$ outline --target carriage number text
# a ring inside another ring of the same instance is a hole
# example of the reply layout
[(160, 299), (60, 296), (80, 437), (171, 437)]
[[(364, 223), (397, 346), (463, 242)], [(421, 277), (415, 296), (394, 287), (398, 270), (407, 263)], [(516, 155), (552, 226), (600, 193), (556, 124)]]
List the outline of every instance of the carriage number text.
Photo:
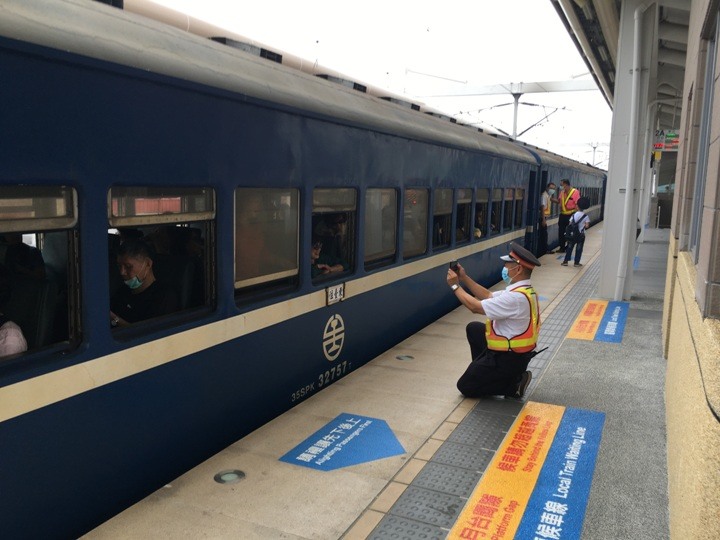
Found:
[(318, 387), (321, 388), (326, 385), (345, 374), (347, 370), (347, 361), (345, 361), (318, 376)]

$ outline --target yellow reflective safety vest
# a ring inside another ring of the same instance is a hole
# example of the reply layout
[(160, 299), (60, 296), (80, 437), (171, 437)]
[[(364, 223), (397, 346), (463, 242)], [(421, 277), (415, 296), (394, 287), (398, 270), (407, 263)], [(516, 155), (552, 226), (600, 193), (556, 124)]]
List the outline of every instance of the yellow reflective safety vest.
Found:
[(520, 286), (510, 291), (522, 293), (528, 300), (530, 307), (530, 318), (528, 326), (522, 334), (512, 337), (508, 337), (496, 334), (494, 328), (492, 320), (488, 319), (486, 322), (486, 336), (488, 349), (493, 351), (504, 352), (526, 353), (535, 349), (539, 334), (540, 324), (539, 307), (536, 293), (533, 287), (529, 286)]
[(561, 211), (562, 214), (573, 214), (578, 208), (567, 209), (567, 204), (571, 199), (572, 196), (577, 189), (573, 188), (568, 192), (567, 196), (560, 197)]

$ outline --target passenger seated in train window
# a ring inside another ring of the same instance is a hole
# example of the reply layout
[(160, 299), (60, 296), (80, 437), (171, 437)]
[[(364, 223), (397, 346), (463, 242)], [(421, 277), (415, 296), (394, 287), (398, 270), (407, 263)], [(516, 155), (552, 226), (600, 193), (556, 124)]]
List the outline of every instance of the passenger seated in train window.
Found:
[(476, 216), (476, 221), (474, 231), (474, 238), (482, 238), (483, 234), (482, 229), (484, 226), (485, 217), (483, 213), (478, 213)]
[(341, 212), (324, 215), (314, 228), (313, 233), (324, 246), (325, 254), (331, 256), (340, 257), (342, 253), (342, 248), (345, 244), (345, 239), (347, 232), (347, 216)]
[(0, 358), (20, 353), (27, 350), (27, 342), (20, 327), (15, 323), (7, 318), (2, 312), (2, 308), (9, 299), (11, 292), (11, 286), (10, 273), (6, 267), (0, 264)]
[(313, 279), (319, 277), (342, 272), (347, 270), (349, 265), (336, 256), (323, 252), (323, 242), (319, 238), (315, 238), (311, 246), (311, 275)]
[(109, 315), (111, 326), (116, 327), (128, 326), (134, 323), (178, 311), (178, 300), (175, 291), (167, 285), (156, 279), (153, 270), (153, 260), (155, 256), (147, 244), (139, 240), (127, 240), (119, 247), (117, 259), (118, 268), (124, 285), (112, 296)]
[(4, 235), (4, 241), (6, 247), (4, 264), (13, 276), (23, 276), (41, 280), (45, 279), (46, 275), (45, 264), (40, 250), (27, 244), (23, 243), (22, 234), (13, 233)]

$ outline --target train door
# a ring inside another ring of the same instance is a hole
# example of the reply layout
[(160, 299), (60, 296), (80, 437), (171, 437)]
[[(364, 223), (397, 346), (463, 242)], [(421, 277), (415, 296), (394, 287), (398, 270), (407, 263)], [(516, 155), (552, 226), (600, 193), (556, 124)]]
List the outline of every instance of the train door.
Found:
[[(540, 216), (539, 211), (542, 188), (547, 182), (547, 171), (542, 171), (541, 175), (538, 175), (538, 170), (534, 169), (529, 172), (528, 193), (528, 199), (526, 215), (525, 247), (535, 254), (539, 257), (543, 253), (538, 253), (539, 245), (539, 226)], [(542, 177), (542, 181), (538, 180)]]

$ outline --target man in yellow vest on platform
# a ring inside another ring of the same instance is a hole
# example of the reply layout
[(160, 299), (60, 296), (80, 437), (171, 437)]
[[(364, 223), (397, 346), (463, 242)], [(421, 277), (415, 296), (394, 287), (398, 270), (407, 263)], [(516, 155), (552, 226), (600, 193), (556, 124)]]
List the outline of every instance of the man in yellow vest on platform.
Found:
[(559, 242), (559, 252), (564, 252), (566, 249), (566, 240), (564, 234), (571, 217), (577, 210), (577, 202), (580, 197), (580, 193), (578, 189), (572, 187), (568, 178), (561, 180), (561, 190), (558, 197), (560, 205), (560, 212), (558, 224)]
[(551, 206), (553, 202), (557, 203), (557, 198), (555, 198), (556, 186), (553, 182), (549, 182), (546, 188), (541, 194), (538, 230), (538, 246), (537, 253), (539, 257), (547, 253), (552, 253), (552, 251), (548, 251), (548, 239), (547, 220), (551, 214)]
[(472, 360), (470, 366), (458, 381), (457, 386), (461, 393), (468, 397), (498, 395), (518, 399), (522, 398), (532, 378), (532, 373), (526, 369), (530, 361), (537, 353), (535, 349), (539, 335), (540, 323), (538, 299), (530, 280), (533, 268), (542, 264), (532, 253), (513, 241), (510, 245), (510, 254), (500, 257), (504, 262), (502, 278), (508, 285), (505, 290), (492, 292), (477, 283), (469, 277), (462, 266), (458, 264), (456, 270), (448, 269), (447, 282), (460, 302), (471, 311), (488, 317), (486, 323), (472, 322), (467, 325), (466, 331), (471, 350)]

